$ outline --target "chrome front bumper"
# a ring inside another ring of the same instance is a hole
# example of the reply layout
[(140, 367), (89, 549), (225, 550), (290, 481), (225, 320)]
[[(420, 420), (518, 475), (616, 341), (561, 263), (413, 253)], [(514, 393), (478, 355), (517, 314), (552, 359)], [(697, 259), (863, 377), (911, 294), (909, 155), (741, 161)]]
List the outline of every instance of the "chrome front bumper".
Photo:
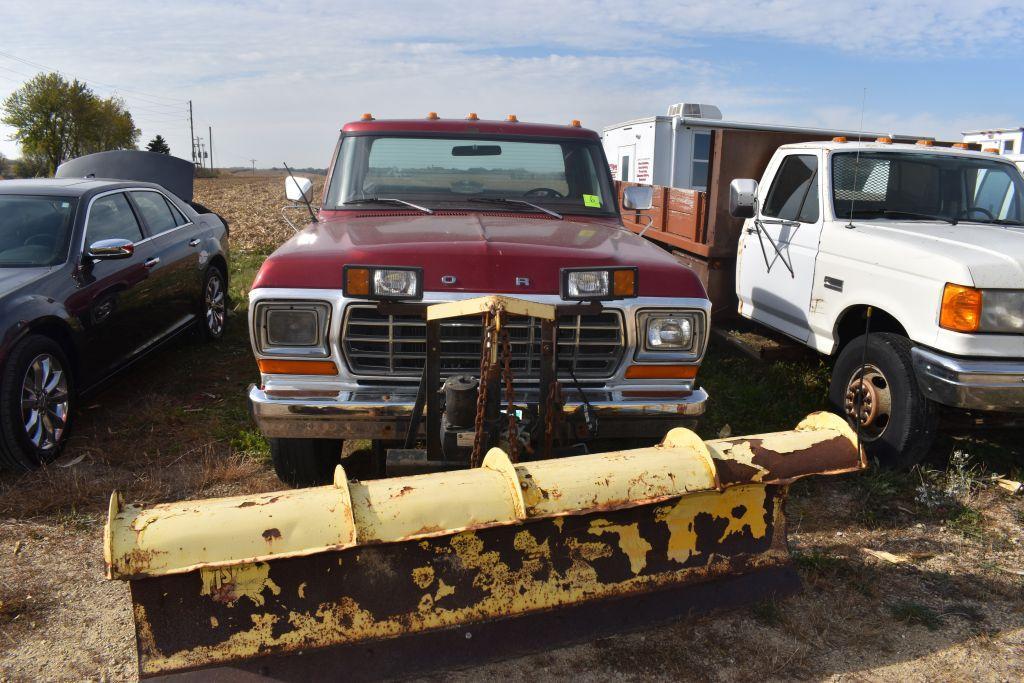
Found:
[[(252, 384), (248, 397), (252, 416), (264, 436), (272, 438), (398, 439), (404, 437), (415, 403), (416, 387), (368, 387), (357, 390), (315, 395), (297, 391), (266, 391)], [(691, 425), (704, 413), (708, 396), (704, 389), (696, 388), (691, 392), (583, 390), (601, 425), (599, 437), (661, 438), (668, 428)], [(572, 415), (584, 407), (575, 390), (566, 389), (565, 413)], [(537, 392), (517, 392), (516, 402), (537, 404)]]
[(991, 359), (964, 359), (947, 356), (928, 349), (914, 347), (911, 351), (917, 382), (927, 398), (944, 405), (973, 410), (1008, 412), (1024, 412), (1024, 360), (1007, 361)]

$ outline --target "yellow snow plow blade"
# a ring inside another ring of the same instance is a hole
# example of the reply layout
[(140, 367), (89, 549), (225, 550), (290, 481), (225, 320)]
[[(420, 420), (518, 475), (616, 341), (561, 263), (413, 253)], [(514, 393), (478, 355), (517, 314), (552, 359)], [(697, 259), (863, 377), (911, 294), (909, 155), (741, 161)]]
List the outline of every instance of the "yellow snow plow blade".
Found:
[(817, 412), (792, 431), (703, 442), (689, 430), (675, 429), (656, 447), (513, 464), (499, 448), (490, 450), (481, 468), (361, 482), (348, 480), (339, 466), (333, 486), (153, 506), (147, 509), (124, 504), (115, 492), (105, 533), (105, 558), (109, 578), (130, 580), (141, 675), (149, 676), (270, 655), (283, 655), (416, 633), (431, 632), (700, 583), (787, 566), (783, 504), (788, 483), (800, 477), (853, 471), (865, 467), (853, 433), (840, 417)]

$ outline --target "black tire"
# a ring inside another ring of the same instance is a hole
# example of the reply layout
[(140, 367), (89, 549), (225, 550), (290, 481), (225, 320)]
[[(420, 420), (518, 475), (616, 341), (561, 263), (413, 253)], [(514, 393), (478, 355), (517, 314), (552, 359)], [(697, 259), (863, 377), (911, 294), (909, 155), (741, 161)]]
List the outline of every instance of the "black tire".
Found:
[(204, 275), (200, 305), (200, 317), (199, 324), (203, 338), (214, 341), (222, 339), (227, 323), (228, 298), (227, 289), (227, 276), (219, 266), (210, 266)]
[[(75, 384), (70, 362), (61, 346), (51, 338), (40, 335), (30, 335), (18, 342), (11, 351), (0, 375), (0, 464), (18, 472), (27, 471), (49, 463), (58, 457), (66, 444), (75, 412)], [(31, 366), (39, 359), (45, 359), (50, 378), (59, 377), (54, 383), (53, 392), (46, 392), (46, 399), (35, 408), (26, 408), (22, 402), (31, 367), (33, 371), (32, 377), (40, 376), (38, 372), (44, 365)], [(27, 423), (32, 413), (37, 417), (31, 430)], [(63, 425), (58, 424), (61, 411), (64, 417)], [(59, 403), (55, 402), (62, 394), (66, 400)]]
[[(917, 383), (911, 357), (912, 341), (897, 334), (880, 332), (870, 334), (865, 347), (865, 335), (855, 338), (840, 353), (834, 366), (829, 392), (829, 400), (857, 431), (854, 416), (858, 395), (870, 395), (875, 402), (860, 400), (861, 416), (869, 422), (860, 426), (861, 441), (867, 454), (886, 468), (908, 468), (922, 461), (928, 454), (935, 440), (938, 422), (938, 407), (923, 395)], [(863, 366), (868, 370), (862, 374)]]
[(343, 440), (331, 439), (291, 439), (269, 438), (271, 455), (277, 477), (283, 482), (296, 488), (324, 485), (332, 482), (335, 468), (339, 463), (343, 444)]

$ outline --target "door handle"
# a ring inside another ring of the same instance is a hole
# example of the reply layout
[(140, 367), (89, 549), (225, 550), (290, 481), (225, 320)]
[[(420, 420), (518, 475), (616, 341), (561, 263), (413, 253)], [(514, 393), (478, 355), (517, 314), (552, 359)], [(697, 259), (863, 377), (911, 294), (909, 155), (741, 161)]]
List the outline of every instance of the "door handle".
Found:
[(201, 241), (199, 238), (194, 238), (188, 242), (189, 247), (194, 247), (199, 245)]
[(151, 268), (155, 266), (160, 263), (160, 257), (155, 257), (148, 259), (144, 263), (145, 268)]

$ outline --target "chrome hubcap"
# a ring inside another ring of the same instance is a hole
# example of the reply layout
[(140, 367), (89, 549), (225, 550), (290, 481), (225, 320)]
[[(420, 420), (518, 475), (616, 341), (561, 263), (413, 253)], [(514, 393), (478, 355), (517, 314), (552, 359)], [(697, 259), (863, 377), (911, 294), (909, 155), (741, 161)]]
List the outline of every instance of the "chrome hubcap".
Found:
[(855, 423), (859, 423), (862, 437), (866, 440), (874, 440), (881, 436), (890, 420), (892, 403), (891, 393), (888, 381), (878, 368), (872, 365), (866, 365), (856, 371), (849, 381), (844, 400), (844, 407), (847, 417)]
[(50, 354), (40, 354), (29, 365), (23, 381), (21, 403), (23, 422), (26, 434), (35, 447), (46, 450), (56, 447), (63, 436), (67, 423), (69, 407), (69, 398), (65, 373), (58, 360)]
[(205, 293), (206, 313), (206, 321), (209, 331), (215, 335), (219, 335), (223, 329), (226, 312), (225, 296), (222, 282), (219, 275), (213, 275), (208, 282)]

